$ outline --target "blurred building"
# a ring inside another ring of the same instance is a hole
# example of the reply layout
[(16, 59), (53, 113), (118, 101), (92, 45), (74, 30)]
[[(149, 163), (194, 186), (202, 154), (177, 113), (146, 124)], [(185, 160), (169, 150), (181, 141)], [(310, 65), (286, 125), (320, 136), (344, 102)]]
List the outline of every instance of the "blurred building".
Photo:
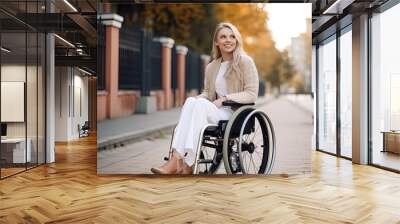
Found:
[(310, 60), (311, 54), (311, 18), (306, 18), (306, 32), (299, 35), (299, 36), (291, 38), (291, 43), (288, 49), (288, 55), (295, 69), (301, 77), (303, 81), (304, 87), (305, 92), (311, 92), (311, 58)]

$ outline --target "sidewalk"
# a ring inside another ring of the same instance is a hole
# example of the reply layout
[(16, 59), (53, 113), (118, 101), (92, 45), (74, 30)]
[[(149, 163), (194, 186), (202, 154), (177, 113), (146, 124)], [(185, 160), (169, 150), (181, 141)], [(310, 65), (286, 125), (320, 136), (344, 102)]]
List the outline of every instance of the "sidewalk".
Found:
[(313, 115), (314, 113), (314, 99), (309, 95), (305, 94), (301, 95), (303, 94), (294, 95), (296, 94), (287, 94), (289, 95), (285, 95), (285, 98), (295, 106), (304, 111)]
[[(272, 172), (275, 174), (308, 174), (311, 170), (311, 149), (313, 128), (313, 124), (311, 114), (288, 100), (284, 96), (268, 101), (264, 101), (264, 105), (260, 103), (258, 108), (266, 113), (272, 121), (276, 137), (276, 158), (274, 167)], [(150, 167), (158, 167), (165, 163), (163, 159), (168, 153), (172, 137), (170, 132), (166, 132), (156, 137), (142, 137), (140, 141), (130, 142), (125, 142), (119, 147), (114, 148), (111, 150), (100, 150), (97, 154), (97, 170), (99, 174), (150, 174)], [(222, 164), (217, 174), (225, 174), (225, 169)]]
[[(106, 120), (98, 122), (97, 143), (98, 149), (102, 149), (125, 142), (139, 140), (152, 135), (156, 135), (173, 128), (178, 123), (181, 107), (168, 110), (160, 111), (150, 114), (136, 114), (129, 116), (110, 120)], [(259, 107), (267, 103), (274, 98), (272, 96), (265, 96), (258, 99), (255, 106)]]

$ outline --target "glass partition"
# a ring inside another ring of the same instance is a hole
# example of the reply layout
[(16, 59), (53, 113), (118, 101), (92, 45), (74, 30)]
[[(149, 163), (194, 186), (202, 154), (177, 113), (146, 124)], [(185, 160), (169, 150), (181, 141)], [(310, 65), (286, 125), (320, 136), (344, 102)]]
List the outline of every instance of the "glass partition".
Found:
[(340, 155), (348, 158), (352, 158), (352, 38), (351, 25), (342, 31), (340, 38), (340, 111), (341, 133), (341, 145), (340, 149), (342, 154)]
[(45, 72), (46, 58), (45, 45), (46, 43), (45, 34), (41, 33), (38, 33), (38, 52), (37, 75), (37, 103), (38, 101), (37, 110), (37, 157), (36, 162), (37, 160), (38, 165), (45, 163), (45, 157), (46, 159), (45, 150), (45, 95), (46, 91), (45, 90), (46, 87), (45, 82)]
[(26, 83), (27, 68), (26, 63), (27, 54), (26, 41), (26, 33), (3, 33), (1, 35), (2, 56), (1, 57), (1, 107), (0, 105), (1, 115), (2, 135), (1, 140), (2, 178), (22, 171), (26, 169), (26, 162), (30, 162), (31, 154), (29, 141), (27, 145), (26, 104), (26, 92), (27, 88)]
[(45, 35), (37, 30), (33, 27), (23, 22), (27, 13), (38, 13), (43, 9), (44, 1), (1, 1), (0, 4), (2, 11), (0, 11), (0, 45), (1, 49), (0, 66), (0, 88), (1, 92), (0, 103), (1, 136), (0, 153), (0, 177), (1, 179), (6, 177), (36, 166), (45, 162), (45, 77), (44, 73), (45, 57)]
[(26, 106), (27, 114), (27, 143), (28, 141), (27, 150), (30, 151), (30, 157), (28, 161), (27, 166), (29, 168), (37, 165), (37, 157), (38, 141), (37, 137), (38, 107), (38, 100), (37, 102), (38, 94), (37, 96), (38, 90), (38, 69), (37, 64), (38, 60), (37, 53), (37, 44), (38, 38), (37, 33), (31, 32), (33, 33), (27, 33), (27, 50), (28, 54), (27, 69), (27, 96), (26, 100), (27, 108)]
[(319, 118), (318, 127), (318, 149), (327, 152), (336, 154), (336, 38), (335, 34), (319, 45), (318, 52), (318, 95), (319, 93), (318, 102), (318, 120)]
[(398, 60), (398, 52), (400, 52), (400, 46), (398, 42), (400, 38), (400, 34), (396, 28), (400, 19), (400, 5), (397, 5), (379, 14), (375, 14), (371, 19), (372, 39), (372, 50), (371, 97), (371, 121), (372, 153), (371, 157), (373, 164), (397, 170), (400, 170), (400, 76), (400, 64)]

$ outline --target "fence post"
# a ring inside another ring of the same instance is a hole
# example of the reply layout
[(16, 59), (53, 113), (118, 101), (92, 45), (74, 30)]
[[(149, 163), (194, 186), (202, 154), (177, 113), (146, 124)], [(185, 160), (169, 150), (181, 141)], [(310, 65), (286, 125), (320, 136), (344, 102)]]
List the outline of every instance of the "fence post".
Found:
[(151, 31), (144, 29), (143, 28), (141, 38), (141, 62), (142, 60), (141, 69), (141, 86), (140, 84), (141, 95), (136, 106), (136, 113), (144, 114), (148, 114), (157, 111), (157, 106), (156, 97), (150, 95), (151, 87), (151, 55), (152, 35)]
[(141, 63), (142, 61), (141, 70), (141, 76), (142, 74), (141, 83), (141, 96), (150, 96), (151, 83), (151, 79), (150, 66), (151, 66), (150, 61), (151, 53), (150, 55), (151, 45), (151, 40), (152, 42), (151, 34), (148, 30), (144, 29), (143, 29), (141, 33)]
[(162, 54), (161, 58), (162, 62), (161, 72), (162, 76), (162, 82), (161, 84), (164, 95), (164, 102), (163, 109), (168, 109), (172, 107), (173, 103), (171, 84), (171, 60), (172, 62), (171, 54), (172, 48), (174, 44), (174, 40), (170, 38), (165, 37), (161, 37), (158, 39), (160, 43), (161, 41), (162, 47), (161, 54)]
[(177, 89), (176, 106), (180, 106), (184, 104), (183, 103), (185, 99), (185, 71), (186, 55), (188, 51), (187, 47), (181, 45), (177, 45), (176, 47), (177, 59)]
[(117, 105), (116, 106), (118, 95), (118, 85), (119, 47), (119, 30), (123, 21), (123, 17), (112, 13), (108, 14), (102, 14), (98, 16), (98, 19), (101, 20), (102, 24), (106, 26), (105, 29), (105, 66), (104, 72), (106, 83), (106, 90), (108, 93), (107, 98), (106, 115), (109, 119), (118, 116)]

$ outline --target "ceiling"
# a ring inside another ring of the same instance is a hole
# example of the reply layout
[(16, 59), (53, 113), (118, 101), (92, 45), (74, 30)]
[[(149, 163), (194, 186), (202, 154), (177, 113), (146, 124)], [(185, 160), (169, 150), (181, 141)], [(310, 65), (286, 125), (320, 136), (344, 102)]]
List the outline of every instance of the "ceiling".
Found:
[[(7, 48), (15, 48), (15, 53), (20, 52), (22, 55), (34, 53), (36, 48), (34, 43), (28, 45), (27, 51), (25, 51), (25, 39), (17, 37), (16, 33), (26, 32), (55, 32), (62, 38), (73, 44), (74, 48), (59, 38), (56, 38), (56, 64), (60, 65), (77, 64), (82, 63), (95, 71), (97, 42), (97, 8), (98, 3), (106, 2), (118, 4), (130, 4), (156, 2), (171, 2), (171, 0), (59, 0), (47, 0), (48, 4), (46, 5), (46, 0), (0, 0), (0, 27), (3, 33), (11, 33), (4, 36), (3, 45), (8, 42)], [(351, 21), (351, 17), (376, 8), (389, 0), (284, 0), (256, 1), (252, 0), (251, 2), (278, 3), (312, 3), (312, 27), (313, 41), (319, 36), (321, 36), (335, 24), (347, 24), (339, 21)], [(190, 0), (190, 2), (221, 2), (221, 0), (210, 1), (200, 0)], [(188, 1), (173, 0), (175, 3)], [(235, 2), (235, 0), (226, 0), (226, 2)], [(52, 13), (48, 13), (51, 9)]]
[[(0, 28), (2, 32), (2, 45), (12, 51), (7, 54), (8, 61), (24, 61), (26, 54), (28, 59), (32, 58), (36, 58), (37, 52), (44, 46), (36, 44), (37, 40), (31, 40), (37, 35), (46, 32), (56, 33), (55, 43), (56, 65), (84, 66), (94, 71), (96, 70), (97, 26), (97, 0), (47, 0), (47, 6), (45, 0), (0, 0)], [(4, 62), (6, 57), (2, 57)], [(38, 40), (44, 40), (42, 37)]]
[[(307, 0), (304, 2), (312, 3), (312, 28), (313, 42), (319, 36), (321, 35), (334, 25), (340, 27), (341, 26), (345, 26), (351, 23), (352, 17), (357, 16), (362, 13), (365, 13), (369, 11), (372, 11), (383, 4), (389, 0)], [(335, 32), (335, 29), (332, 29), (332, 32)]]

